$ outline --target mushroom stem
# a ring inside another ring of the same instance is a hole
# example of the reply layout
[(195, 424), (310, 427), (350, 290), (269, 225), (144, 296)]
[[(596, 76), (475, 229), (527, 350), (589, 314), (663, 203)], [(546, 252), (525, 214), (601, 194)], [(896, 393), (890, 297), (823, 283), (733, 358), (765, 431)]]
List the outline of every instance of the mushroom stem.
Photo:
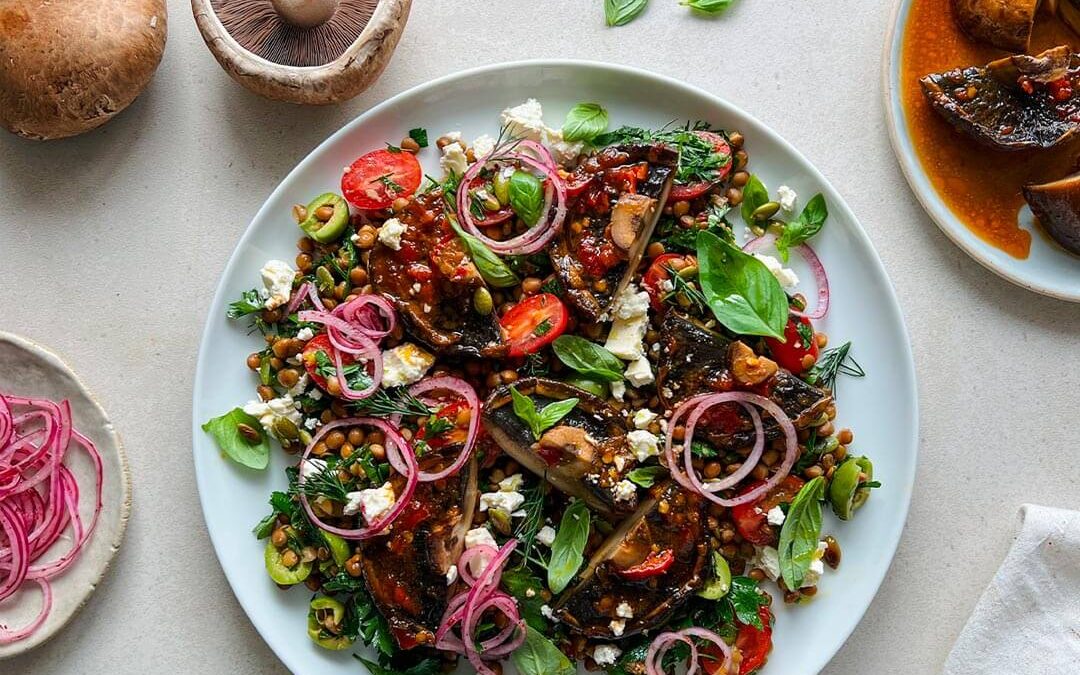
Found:
[(340, 0), (271, 0), (274, 9), (284, 20), (295, 26), (303, 28), (313, 28), (323, 24), (330, 20), (337, 10)]

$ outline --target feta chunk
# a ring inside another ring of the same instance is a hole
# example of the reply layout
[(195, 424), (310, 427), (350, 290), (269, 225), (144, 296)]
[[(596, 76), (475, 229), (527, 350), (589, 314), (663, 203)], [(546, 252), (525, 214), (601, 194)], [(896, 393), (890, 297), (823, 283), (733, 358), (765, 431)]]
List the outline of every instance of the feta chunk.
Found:
[(480, 494), (480, 511), (485, 512), (492, 508), (501, 510), (507, 514), (512, 514), (524, 503), (525, 499), (524, 495), (513, 491), (510, 492), (501, 491), (497, 492)]
[(612, 620), (609, 625), (613, 635), (616, 637), (621, 637), (623, 634), (625, 629), (626, 621), (622, 619)]
[(373, 488), (347, 493), (347, 502), (343, 510), (344, 515), (354, 515), (359, 512), (369, 524), (373, 523), (392, 509), (396, 502), (396, 496), (391, 482), (387, 482), (378, 488)]
[(778, 281), (783, 288), (790, 288), (798, 285), (799, 280), (795, 272), (788, 268), (784, 268), (779, 260), (772, 256), (757, 253), (753, 253), (754, 257), (763, 263)]
[(612, 397), (619, 401), (623, 400), (626, 390), (625, 382), (621, 381), (618, 381), (610, 383), (610, 389)]
[(543, 111), (541, 103), (533, 98), (529, 98), (524, 103), (506, 109), (502, 112), (500, 117), (502, 124), (506, 129), (509, 136), (538, 142), (542, 142), (547, 128), (543, 120)]
[(634, 614), (631, 606), (626, 601), (622, 601), (616, 608), (616, 616), (621, 618), (630, 619), (634, 617)]
[(307, 389), (309, 382), (307, 373), (305, 372), (300, 375), (295, 385), (288, 390), (289, 395), (295, 397), (302, 395)]
[(593, 653), (593, 659), (597, 665), (602, 667), (614, 665), (617, 659), (621, 656), (622, 652), (617, 646), (610, 644), (600, 644), (595, 647)]
[(542, 615), (546, 618), (551, 621), (556, 621), (553, 611), (549, 605), (545, 604), (540, 607), (540, 611)]
[(616, 501), (631, 501), (636, 495), (636, 486), (630, 481), (624, 479), (615, 484), (612, 489), (613, 496)]
[(795, 190), (785, 185), (781, 185), (777, 190), (778, 200), (781, 206), (784, 211), (791, 212), (794, 210), (797, 198), (797, 194)]
[(494, 150), (496, 142), (490, 135), (484, 134), (474, 140), (473, 145), (474, 154), (478, 160), (488, 155)]
[(618, 358), (628, 361), (633, 361), (644, 355), (643, 340), (648, 327), (648, 319), (647, 314), (626, 319), (616, 318), (613, 323), (605, 344), (605, 348)]
[(411, 343), (404, 343), (392, 349), (384, 351), (382, 355), (383, 363), (383, 375), (382, 386), (387, 387), (403, 386), (419, 381), (434, 364), (435, 357), (421, 348)]
[(631, 451), (640, 463), (645, 461), (650, 457), (659, 455), (658, 440), (657, 436), (646, 430), (637, 429), (629, 432), (627, 435), (627, 440)]
[(804, 577), (801, 587), (803, 588), (817, 585), (824, 571), (823, 557), (828, 545), (824, 541), (820, 541), (814, 553), (809, 568)]
[(659, 415), (648, 408), (643, 408), (636, 411), (633, 417), (633, 422), (636, 429), (640, 430), (647, 429), (654, 421), (658, 419)]
[(396, 218), (390, 218), (378, 229), (378, 240), (387, 247), (396, 251), (401, 249), (401, 237), (406, 229), (406, 225)]
[(270, 260), (265, 263), (260, 272), (264, 288), (265, 308), (272, 310), (280, 306), (287, 304), (291, 295), (293, 282), (296, 273), (287, 262), (279, 260)]
[(775, 506), (767, 512), (767, 521), (770, 525), (781, 526), (784, 522), (786, 518), (786, 514), (783, 511), (780, 506)]
[(536, 541), (546, 546), (551, 547), (556, 536), (556, 531), (552, 526), (545, 525), (536, 533)]
[[(485, 545), (493, 548), (498, 549), (498, 545), (494, 539), (490, 531), (485, 527), (479, 527), (467, 531), (465, 537), (465, 546), (467, 549)], [(491, 557), (487, 555), (482, 555), (470, 561), (469, 566), (470, 572), (475, 576), (479, 576), (491, 561)]]
[(613, 302), (613, 310), (615, 318), (628, 319), (646, 315), (650, 306), (650, 299), (647, 292), (638, 290), (637, 286), (631, 283), (626, 286), (616, 297)]
[(500, 491), (507, 492), (517, 492), (523, 483), (523, 477), (521, 473), (516, 473), (501, 480), (498, 484)]
[(648, 358), (643, 355), (632, 361), (625, 371), (625, 378), (633, 387), (640, 387), (654, 382), (655, 380)]
[(770, 546), (766, 546), (757, 549), (754, 557), (751, 561), (752, 565), (761, 569), (771, 581), (775, 581), (781, 576), (778, 550)]
[(252, 401), (243, 406), (244, 412), (259, 419), (260, 424), (268, 434), (277, 437), (273, 429), (274, 422), (279, 418), (284, 418), (299, 426), (302, 422), (302, 416), (297, 407), (296, 403), (290, 394), (286, 393), (280, 397), (265, 402), (259, 401)]
[(569, 164), (575, 161), (581, 154), (584, 149), (584, 143), (580, 141), (566, 141), (563, 137), (562, 131), (548, 128), (543, 135), (543, 143), (550, 148), (557, 163), (562, 164)]
[(306, 480), (322, 472), (327, 466), (327, 461), (320, 459), (307, 459), (302, 462), (300, 466), (300, 475)]
[(311, 328), (307, 327), (302, 327), (297, 333), (296, 338), (305, 341), (309, 341), (314, 337), (315, 333)]
[(443, 154), (440, 160), (440, 165), (446, 175), (450, 175), (463, 176), (468, 167), (468, 162), (464, 148), (459, 142), (454, 142), (447, 145), (443, 148)]
[(304, 427), (310, 431), (315, 429), (320, 423), (320, 419), (313, 417), (305, 419), (304, 423)]

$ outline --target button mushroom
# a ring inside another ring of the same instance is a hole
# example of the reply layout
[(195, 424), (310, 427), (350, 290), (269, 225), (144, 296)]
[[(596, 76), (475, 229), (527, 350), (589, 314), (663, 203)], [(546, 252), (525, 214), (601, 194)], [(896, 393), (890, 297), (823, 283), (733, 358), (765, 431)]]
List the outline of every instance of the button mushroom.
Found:
[(220, 0), (192, 0), (195, 19), (206, 43), (223, 68), (238, 82), (252, 91), (268, 98), (302, 104), (330, 104), (351, 98), (367, 88), (381, 73), (389, 61), (403, 31), (411, 6), (410, 0)]
[(13, 133), (27, 138), (45, 140), (78, 135), (102, 125), (128, 106), (146, 87), (161, 60), (166, 40), (167, 18), (164, 0), (80, 0), (76, 2), (42, 2), (38, 0), (5, 0), (0, 6), (0, 124)]
[(731, 346), (731, 369), (736, 381), (743, 386), (756, 386), (776, 374), (778, 367), (776, 363), (766, 357), (757, 355), (751, 348), (740, 341), (734, 341)]
[(611, 234), (613, 242), (624, 251), (629, 251), (642, 231), (652, 219), (653, 211), (657, 202), (653, 198), (640, 194), (624, 194), (619, 197), (612, 211), (611, 224)]
[(1044, 184), (1024, 186), (1023, 190), (1025, 198), (1036, 216), (1049, 235), (1064, 248), (1075, 254), (1080, 255), (1080, 171), (1060, 180)]

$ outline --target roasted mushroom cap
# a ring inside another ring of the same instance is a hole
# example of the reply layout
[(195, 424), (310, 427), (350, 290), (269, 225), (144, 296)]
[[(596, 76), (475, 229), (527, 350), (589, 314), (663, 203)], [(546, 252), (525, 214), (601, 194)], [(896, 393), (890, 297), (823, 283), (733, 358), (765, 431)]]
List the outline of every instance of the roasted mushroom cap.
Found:
[[(672, 313), (665, 318), (662, 328), (661, 349), (658, 364), (658, 385), (661, 401), (666, 407), (674, 407), (682, 400), (701, 393), (745, 390), (765, 396), (780, 406), (798, 428), (804, 428), (820, 417), (833, 399), (828, 392), (811, 385), (781, 368), (762, 381), (750, 386), (740, 382), (733, 371), (732, 357), (741, 345)], [(719, 404), (706, 414), (699, 432), (720, 450), (733, 450), (750, 447), (756, 437), (751, 419), (741, 406), (733, 404)], [(767, 440), (774, 440), (782, 435), (779, 425), (771, 416), (762, 415), (763, 429)]]
[(958, 24), (970, 35), (977, 40), (1011, 51), (1026, 51), (1027, 49), (1036, 13), (1042, 0), (952, 0), (954, 15)]
[[(456, 474), (441, 481), (420, 483), (414, 492), (411, 505), (392, 523), (388, 536), (371, 538), (363, 544), (362, 567), (364, 580), (379, 610), (388, 621), (400, 646), (405, 649), (427, 642), (436, 630), (444, 612), (452, 589), (447, 582), (447, 572), (457, 561), (463, 551), (465, 534), (471, 526), (478, 493), (475, 456)], [(460, 446), (452, 446), (426, 456), (421, 461), (421, 468), (430, 471), (440, 470), (460, 452)]]
[(934, 109), (958, 129), (987, 146), (1007, 150), (1017, 150), (1052, 147), (1073, 136), (1080, 125), (1080, 55), (1071, 53), (1067, 45), (1042, 52), (1039, 56), (1015, 55), (992, 62), (984, 67), (972, 67), (927, 75), (920, 80), (925, 95)]
[(513, 389), (532, 400), (538, 411), (555, 401), (578, 398), (579, 404), (554, 426), (535, 439), (530, 428), (514, 411), (509, 386), (503, 386), (492, 392), (485, 404), (482, 420), (487, 431), (502, 449), (530, 471), (544, 478), (560, 491), (583, 500), (592, 508), (607, 517), (632, 511), (637, 505), (636, 493), (632, 498), (616, 499), (614, 489), (637, 464), (627, 446), (624, 422), (620, 415), (602, 399), (571, 385), (551, 380), (530, 378), (516, 382)]
[(594, 321), (598, 320), (607, 312), (618, 293), (628, 284), (642, 257), (667, 197), (678, 160), (677, 152), (664, 146), (631, 145), (609, 147), (583, 160), (574, 172), (572, 179), (575, 184), (586, 183), (568, 203), (568, 225), (552, 244), (550, 254), (555, 271), (567, 290), (567, 298), (582, 313)]
[[(697, 495), (683, 491), (670, 482), (652, 489), (652, 495), (606, 539), (592, 556), (577, 585), (560, 599), (555, 609), (559, 618), (573, 630), (593, 637), (609, 639), (632, 635), (656, 626), (664, 621), (702, 585), (709, 548), (705, 542), (703, 523), (703, 500)], [(665, 556), (669, 550), (674, 561), (663, 572), (647, 578), (635, 578), (628, 572), (650, 559)], [(618, 610), (623, 603), (629, 605), (633, 617), (619, 616)], [(667, 502), (668, 509), (660, 509), (660, 502)]]
[(131, 104), (148, 84), (160, 62), (166, 44), (167, 18), (165, 0), (81, 0), (77, 2), (43, 2), (39, 0), (6, 0), (0, 3), (0, 126), (23, 137), (39, 140), (62, 138), (86, 132), (103, 124)]
[(255, 93), (277, 100), (305, 104), (328, 104), (348, 99), (362, 92), (381, 74), (393, 53), (407, 20), (412, 0), (191, 0), (196, 20), (205, 41), (223, 68), (237, 81)]
[(486, 290), (486, 284), (451, 228), (441, 205), (441, 191), (435, 190), (416, 196), (406, 210), (397, 216), (406, 227), (398, 251), (378, 241), (369, 254), (369, 272), (374, 291), (384, 295), (393, 301), (412, 335), (441, 354), (492, 357), (502, 356), (506, 348), (494, 313), (480, 314), (476, 309), (474, 298), (478, 290)]
[(1080, 256), (1080, 171), (1060, 180), (1038, 185), (1028, 185), (1023, 188), (1024, 195), (1033, 212), (1051, 237), (1068, 251)]

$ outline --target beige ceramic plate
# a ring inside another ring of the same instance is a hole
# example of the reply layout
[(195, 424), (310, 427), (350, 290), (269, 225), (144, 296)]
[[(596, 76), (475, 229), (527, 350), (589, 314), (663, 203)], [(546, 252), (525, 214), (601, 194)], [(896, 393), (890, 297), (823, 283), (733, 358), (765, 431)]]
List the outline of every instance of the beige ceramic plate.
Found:
[[(8, 645), (0, 645), (0, 659), (21, 654), (43, 643), (63, 628), (87, 600), (104, 575), (114, 554), (119, 549), (130, 510), (130, 481), (126, 459), (118, 436), (103, 410), (83, 384), (59, 357), (39, 345), (0, 330), (0, 392), (16, 395), (70, 401), (75, 427), (94, 442), (102, 457), (104, 481), (102, 495), (103, 508), (95, 531), (72, 567), (51, 582), (54, 594), (52, 611), (40, 629), (24, 640)], [(36, 616), (40, 608), (40, 595), (36, 584), (26, 584), (23, 590), (0, 604), (0, 623), (14, 627), (24, 625)], [(83, 488), (80, 497), (80, 510), (85, 520), (92, 516), (94, 471), (91, 462), (81, 453), (72, 453), (66, 462)], [(45, 554), (43, 560), (51, 560), (70, 546), (70, 536), (62, 536), (54, 548)]]

